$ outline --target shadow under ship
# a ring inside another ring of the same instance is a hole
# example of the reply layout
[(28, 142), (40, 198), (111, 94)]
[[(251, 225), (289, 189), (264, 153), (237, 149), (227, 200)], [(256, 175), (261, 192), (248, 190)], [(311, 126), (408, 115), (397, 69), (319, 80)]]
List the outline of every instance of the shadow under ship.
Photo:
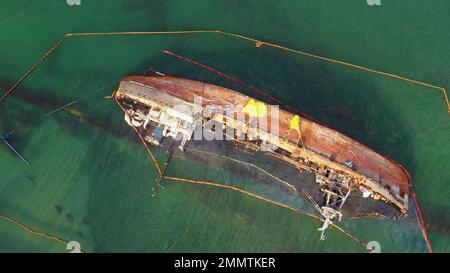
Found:
[[(189, 140), (195, 139), (197, 131), (217, 136), (223, 135), (228, 139), (255, 151), (263, 151), (294, 166), (300, 171), (313, 173), (321, 195), (320, 200), (314, 198), (303, 188), (303, 193), (321, 215), (323, 222), (321, 239), (325, 239), (323, 233), (332, 222), (342, 218), (342, 208), (351, 192), (360, 192), (359, 199), (370, 198), (384, 204), (400, 216), (407, 216), (411, 182), (410, 177), (404, 168), (392, 160), (379, 154), (360, 143), (330, 128), (284, 110), (272, 107), (251, 97), (226, 88), (198, 81), (168, 76), (156, 72), (148, 76), (130, 76), (122, 79), (114, 96), (125, 112), (125, 119), (128, 124), (137, 128), (144, 133), (146, 141), (159, 146), (164, 138), (177, 139), (182, 150)], [(266, 119), (266, 125), (254, 121)]]

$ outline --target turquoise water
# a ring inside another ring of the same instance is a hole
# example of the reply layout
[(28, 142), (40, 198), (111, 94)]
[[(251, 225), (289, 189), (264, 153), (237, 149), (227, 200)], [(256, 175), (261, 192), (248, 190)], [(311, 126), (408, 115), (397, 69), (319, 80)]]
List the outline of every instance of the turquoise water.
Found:
[[(112, 93), (118, 80), (126, 75), (142, 74), (151, 67), (165, 73), (209, 82), (233, 88), (254, 96), (251, 92), (209, 72), (161, 53), (160, 49), (167, 49), (209, 65), (265, 91), (398, 161), (410, 171), (434, 249), (443, 252), (450, 251), (449, 222), (450, 167), (449, 152), (450, 120), (441, 95), (432, 89), (266, 47), (256, 48), (253, 43), (217, 34), (198, 34), (188, 36), (72, 37), (23, 82), (17, 92), (0, 105), (0, 132), (16, 130), (14, 143), (32, 162), (31, 166), (25, 165), (4, 148), (0, 149), (0, 213), (17, 219), (35, 229), (79, 242), (86, 251), (208, 251), (365, 252), (364, 248), (335, 230), (330, 230), (326, 242), (319, 242), (316, 229), (320, 223), (267, 203), (235, 192), (203, 186), (163, 182), (165, 188), (155, 199), (148, 196), (156, 175), (148, 155), (124, 121), (120, 109), (104, 97)], [(225, 3), (176, 1), (82, 1), (81, 6), (72, 7), (61, 1), (26, 1), (2, 2), (0, 10), (0, 34), (3, 39), (0, 48), (0, 92), (5, 92), (49, 48), (66, 33), (75, 32), (188, 30), (195, 29), (221, 29), (284, 45), (293, 48), (346, 61), (448, 87), (450, 28), (447, 15), (450, 10), (449, 1), (382, 1), (381, 7), (370, 7), (363, 0), (333, 1), (229, 1)], [(342, 224), (364, 240), (381, 240), (383, 251), (426, 251), (423, 241), (408, 233), (417, 229), (414, 222), (400, 224), (381, 220), (367, 219)], [(63, 244), (29, 234), (9, 222), (0, 221), (0, 251), (67, 251)], [(75, 100), (72, 113), (61, 111), (42, 120), (44, 114)], [(173, 160), (171, 172), (188, 176), (184, 169), (186, 162)]]

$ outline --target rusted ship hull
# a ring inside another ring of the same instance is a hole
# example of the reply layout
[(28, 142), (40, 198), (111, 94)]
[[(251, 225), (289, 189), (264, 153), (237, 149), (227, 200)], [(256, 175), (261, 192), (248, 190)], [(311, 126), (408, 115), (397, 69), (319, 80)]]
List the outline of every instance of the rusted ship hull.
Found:
[[(236, 109), (245, 109), (250, 103), (260, 102), (238, 92), (218, 86), (197, 81), (167, 76), (130, 76), (122, 80), (115, 94), (116, 99), (127, 111), (127, 121), (131, 126), (142, 127), (164, 125), (163, 135), (173, 137), (177, 134), (184, 136), (182, 145), (189, 141), (198, 122), (217, 122), (244, 132), (245, 137), (242, 142), (252, 145), (257, 149), (263, 144), (272, 144), (278, 148), (267, 152), (296, 166), (301, 170), (315, 172), (317, 181), (324, 193), (325, 205), (317, 208), (326, 214), (323, 208), (331, 207), (335, 213), (339, 211), (351, 190), (360, 190), (364, 197), (370, 197), (390, 204), (406, 216), (408, 208), (408, 200), (411, 183), (408, 173), (396, 162), (375, 152), (369, 148), (346, 136), (325, 126), (280, 109), (276, 113), (269, 107), (263, 114), (267, 116), (268, 123), (266, 128), (254, 128), (248, 125), (251, 118), (248, 113), (244, 113), (245, 120), (238, 120), (236, 110), (231, 116), (210, 110), (205, 114), (205, 108), (220, 107), (224, 108), (232, 106)], [(202, 98), (200, 108), (204, 115), (197, 116), (195, 98)], [(183, 103), (188, 110), (177, 113), (170, 108)], [(153, 128), (146, 139), (150, 142), (156, 143)], [(271, 123), (275, 123), (279, 138), (272, 138), (273, 128)], [(297, 129), (293, 131), (293, 121), (300, 118)], [(177, 125), (184, 119), (182, 126)], [(246, 110), (238, 110), (241, 114)]]

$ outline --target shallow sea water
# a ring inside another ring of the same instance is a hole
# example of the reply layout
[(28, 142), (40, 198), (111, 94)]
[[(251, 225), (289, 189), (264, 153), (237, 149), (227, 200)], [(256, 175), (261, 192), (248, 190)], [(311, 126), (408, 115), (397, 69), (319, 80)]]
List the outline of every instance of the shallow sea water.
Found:
[[(206, 64), (259, 88), (399, 162), (409, 170), (431, 239), (435, 251), (448, 252), (450, 248), (450, 221), (448, 197), (450, 193), (450, 120), (441, 94), (429, 88), (286, 52), (218, 34), (197, 34), (182, 36), (71, 37), (20, 85), (16, 92), (0, 105), (0, 134), (15, 130), (12, 143), (33, 163), (28, 167), (3, 146), (0, 150), (0, 213), (14, 218), (37, 230), (56, 235), (69, 241), (76, 239), (87, 252), (147, 251), (152, 252), (250, 251), (269, 252), (367, 252), (365, 248), (334, 229), (328, 230), (326, 242), (318, 241), (319, 222), (266, 202), (225, 189), (163, 181), (164, 189), (153, 199), (149, 195), (156, 177), (156, 172), (145, 149), (124, 121), (122, 112), (113, 101), (103, 98), (113, 92), (119, 79), (128, 75), (145, 73), (150, 68), (172, 75), (218, 84), (257, 97), (253, 92), (216, 75), (162, 53), (166, 49)], [(81, 6), (68, 6), (65, 1), (22, 1), (2, 1), (0, 11), (0, 32), (2, 39), (0, 50), (0, 93), (4, 92), (49, 48), (66, 33), (77, 32), (188, 30), (195, 29), (222, 29), (312, 53), (347, 61), (448, 87), (450, 30), (448, 1), (434, 1), (432, 5), (424, 1), (383, 1), (380, 7), (370, 7), (363, 0), (331, 1), (230, 1), (219, 3), (196, 1), (195, 5), (181, 1), (82, 1)], [(426, 246), (414, 218), (403, 222), (369, 219), (342, 221), (341, 226), (365, 241), (377, 240), (385, 252), (427, 252)], [(9, 222), (0, 219), (0, 251), (19, 251), (68, 252), (64, 244), (30, 234)], [(184, 177), (203, 175), (208, 178), (245, 187), (245, 181), (238, 181), (232, 173), (222, 172), (175, 157), (168, 168), (169, 174)], [(275, 187), (268, 189), (252, 184), (250, 188), (299, 208), (305, 208), (301, 201), (286, 196), (283, 191)], [(46, 114), (75, 100), (69, 111), (60, 111), (43, 119)], [(156, 150), (161, 161), (164, 155)]]

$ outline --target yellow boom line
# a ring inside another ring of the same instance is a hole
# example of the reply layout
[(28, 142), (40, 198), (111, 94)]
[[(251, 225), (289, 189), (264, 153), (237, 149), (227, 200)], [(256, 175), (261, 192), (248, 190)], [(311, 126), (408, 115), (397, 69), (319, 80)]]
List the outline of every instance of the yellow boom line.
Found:
[(167, 35), (189, 35), (207, 33), (214, 33), (249, 41), (255, 43), (256, 47), (267, 46), (281, 50), (309, 57), (328, 62), (330, 62), (360, 70), (388, 77), (431, 88), (442, 93), (449, 114), (450, 116), (450, 106), (447, 92), (445, 88), (428, 83), (389, 73), (373, 69), (359, 65), (313, 54), (279, 45), (272, 43), (259, 40), (246, 36), (220, 30), (189, 30), (185, 31), (171, 31), (149, 32), (97, 32), (75, 33), (67, 33), (56, 43), (34, 64), (30, 68), (0, 99), (0, 103), (4, 101), (10, 94), (14, 92), (19, 85), (47, 58), (70, 37), (101, 36), (132, 36)]

